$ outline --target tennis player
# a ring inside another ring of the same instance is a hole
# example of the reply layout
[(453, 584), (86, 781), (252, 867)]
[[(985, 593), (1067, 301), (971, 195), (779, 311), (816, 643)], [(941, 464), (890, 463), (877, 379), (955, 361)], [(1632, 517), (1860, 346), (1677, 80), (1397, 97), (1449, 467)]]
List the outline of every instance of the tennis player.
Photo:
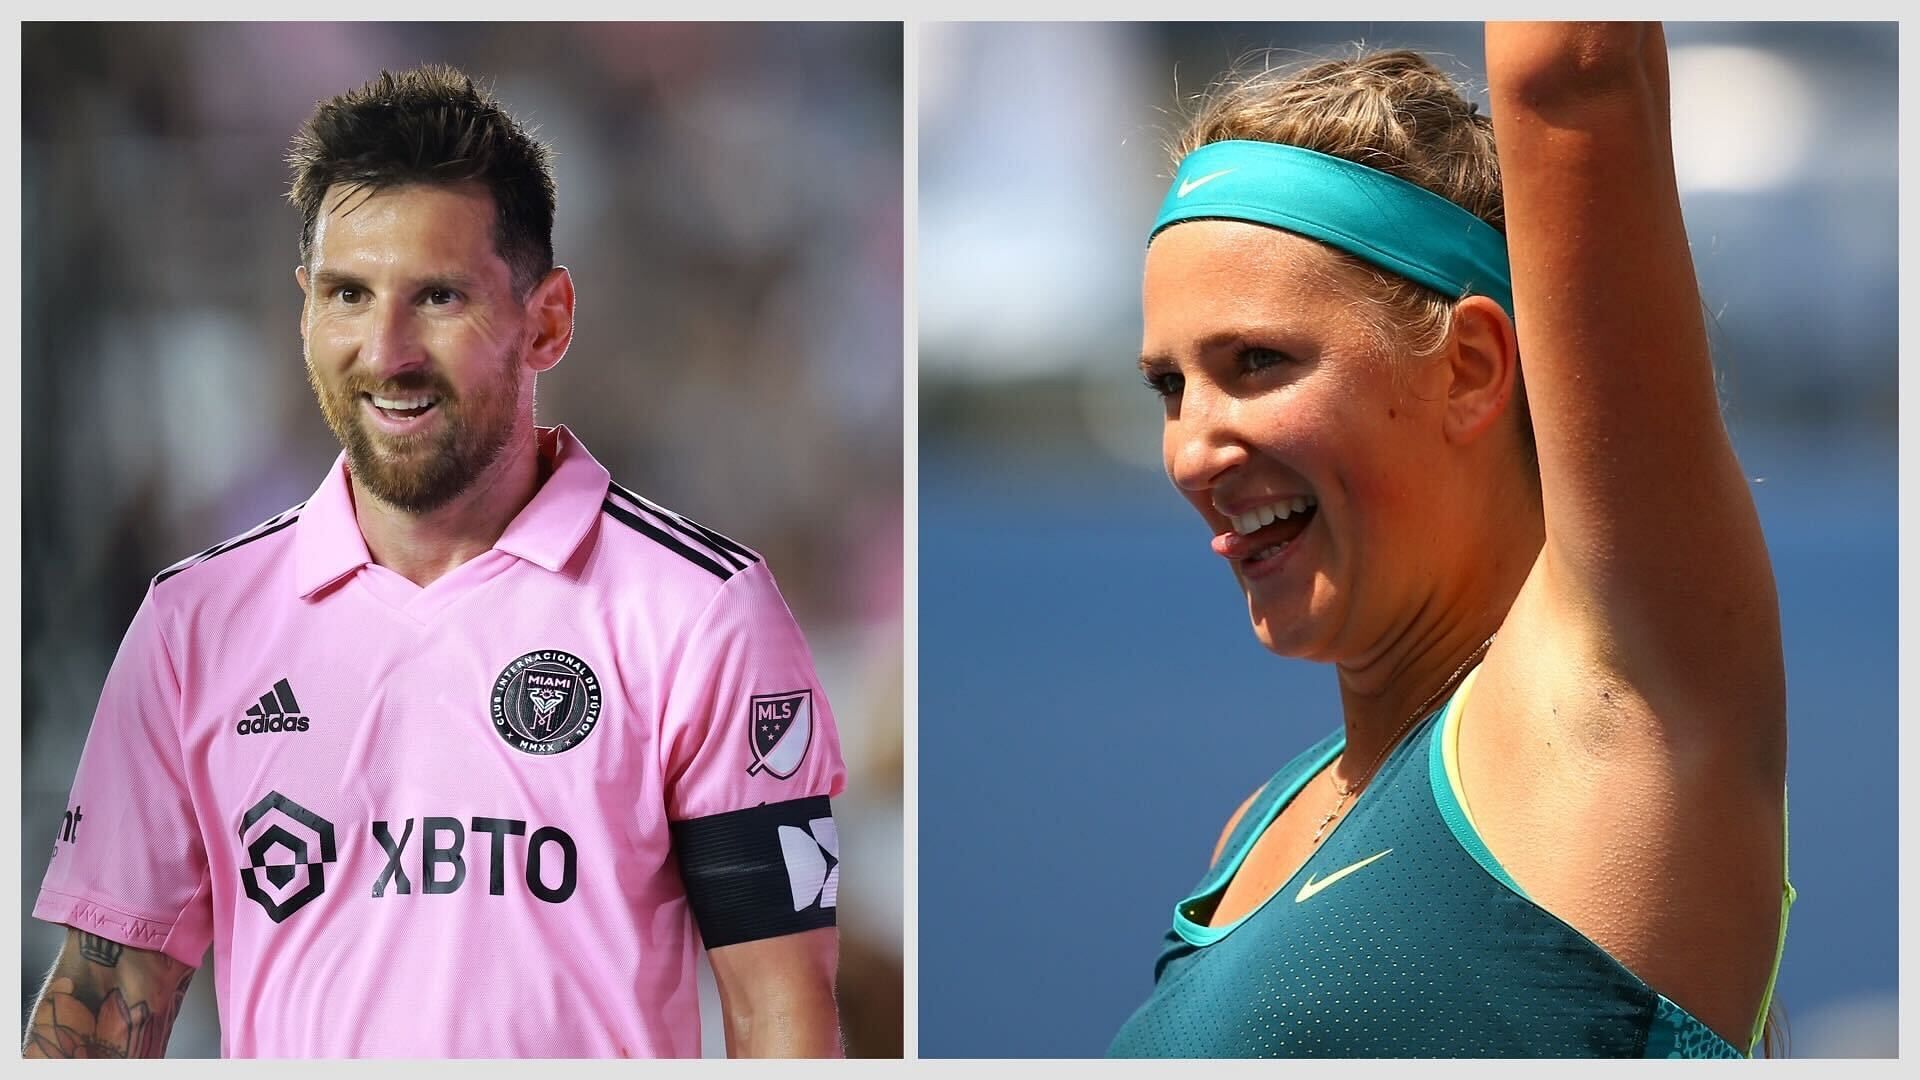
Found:
[(1776, 593), (1754, 506), (1722, 423), (1674, 176), (1664, 35), (1658, 26), (1553, 24), (1488, 26), (1489, 120), (1420, 55), (1392, 51), (1234, 82), (1212, 93), (1184, 136), (1145, 259), (1143, 373), (1165, 404), (1165, 465), (1243, 588), (1256, 635), (1272, 652), (1334, 665), (1344, 724), (1281, 769), (1232, 815), (1207, 876), (1176, 908), (1151, 995), (1118, 1032), (1112, 1054), (1161, 1056), (1743, 1056), (1761, 1043), (1792, 894), (1785, 875), (1785, 684)]
[(293, 201), (303, 214), (301, 331), (310, 384), (344, 450), (309, 500), (156, 576), (110, 669), (33, 914), (70, 929), (26, 1032), (26, 1056), (160, 1056), (194, 970), (212, 949), (224, 1056), (594, 1057), (698, 1055), (697, 945), (705, 943), (733, 1055), (836, 1055), (837, 839), (830, 803), (845, 776), (831, 713), (805, 643), (765, 563), (754, 551), (618, 486), (567, 429), (534, 426), (535, 378), (560, 362), (571, 339), (575, 287), (550, 246), (556, 200), (547, 151), (465, 75), (422, 67), (322, 103), (292, 143)]

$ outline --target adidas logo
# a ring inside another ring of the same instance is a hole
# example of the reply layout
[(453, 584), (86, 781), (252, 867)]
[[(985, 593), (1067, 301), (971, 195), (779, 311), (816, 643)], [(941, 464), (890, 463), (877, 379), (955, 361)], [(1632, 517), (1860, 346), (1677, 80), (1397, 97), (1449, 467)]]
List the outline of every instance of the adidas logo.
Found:
[(260, 697), (257, 703), (246, 708), (247, 719), (238, 720), (236, 732), (242, 735), (254, 733), (305, 731), (309, 729), (309, 718), (301, 713), (288, 680), (283, 678), (274, 684), (273, 689)]
[(808, 829), (792, 826), (779, 826), (777, 831), (789, 879), (793, 908), (797, 912), (817, 904), (823, 909), (836, 907), (839, 875), (837, 825), (832, 817), (810, 820)]

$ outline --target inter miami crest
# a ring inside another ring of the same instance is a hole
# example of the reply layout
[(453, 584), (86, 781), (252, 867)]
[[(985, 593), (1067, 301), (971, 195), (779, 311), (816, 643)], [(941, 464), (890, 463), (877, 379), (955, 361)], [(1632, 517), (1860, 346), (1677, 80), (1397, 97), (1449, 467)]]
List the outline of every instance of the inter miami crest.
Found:
[(491, 711), (496, 732), (512, 747), (529, 754), (548, 755), (564, 752), (583, 741), (596, 725), (601, 709), (601, 692), (596, 676), (584, 661), (569, 653), (556, 650), (540, 650), (518, 657), (499, 674), (492, 692)]
[(810, 688), (793, 692), (752, 697), (750, 703), (750, 730), (751, 746), (755, 759), (746, 769), (750, 776), (764, 770), (781, 779), (789, 778), (797, 771), (810, 745), (813, 722)]

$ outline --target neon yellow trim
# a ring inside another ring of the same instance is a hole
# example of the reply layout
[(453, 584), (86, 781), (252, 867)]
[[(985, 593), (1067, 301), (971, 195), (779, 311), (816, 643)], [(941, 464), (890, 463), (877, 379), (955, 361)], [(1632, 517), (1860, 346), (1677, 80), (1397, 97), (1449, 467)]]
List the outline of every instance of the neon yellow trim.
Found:
[(1766, 1020), (1769, 1013), (1784, 952), (1790, 909), (1798, 895), (1790, 880), (1788, 869), (1788, 828), (1789, 818), (1783, 792), (1783, 893), (1779, 931), (1774, 962), (1755, 1023), (1747, 1054), (1751, 1058), (1763, 1040)]
[[(1461, 683), (1441, 720), (1440, 746), (1446, 779), (1460, 811), (1475, 833), (1479, 831), (1461, 780), (1458, 757), (1460, 714), (1480, 667), (1476, 666)], [(1764, 1038), (1765, 1023), (1770, 1009), (1784, 952), (1790, 909), (1798, 895), (1787, 874), (1786, 810), (1783, 802), (1783, 896), (1775, 959), (1752, 1032), (1747, 1054), (1751, 1058)]]
[(1458, 759), (1459, 715), (1480, 668), (1477, 664), (1464, 679), (1451, 700), (1441, 721), (1442, 756), (1447, 780), (1457, 803), (1468, 824), (1478, 831), (1460, 776)]

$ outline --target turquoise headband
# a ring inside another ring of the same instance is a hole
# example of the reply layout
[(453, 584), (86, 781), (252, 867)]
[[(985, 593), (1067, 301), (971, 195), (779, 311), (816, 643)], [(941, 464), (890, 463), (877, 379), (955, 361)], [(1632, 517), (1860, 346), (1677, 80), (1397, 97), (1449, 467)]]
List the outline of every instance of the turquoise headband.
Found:
[(1510, 271), (1504, 235), (1475, 215), (1435, 193), (1375, 169), (1310, 150), (1268, 142), (1234, 140), (1209, 143), (1186, 155), (1162, 204), (1149, 241), (1170, 225), (1194, 219), (1232, 219), (1270, 226), (1310, 237), (1455, 299), (1471, 294), (1487, 295), (1513, 316)]

